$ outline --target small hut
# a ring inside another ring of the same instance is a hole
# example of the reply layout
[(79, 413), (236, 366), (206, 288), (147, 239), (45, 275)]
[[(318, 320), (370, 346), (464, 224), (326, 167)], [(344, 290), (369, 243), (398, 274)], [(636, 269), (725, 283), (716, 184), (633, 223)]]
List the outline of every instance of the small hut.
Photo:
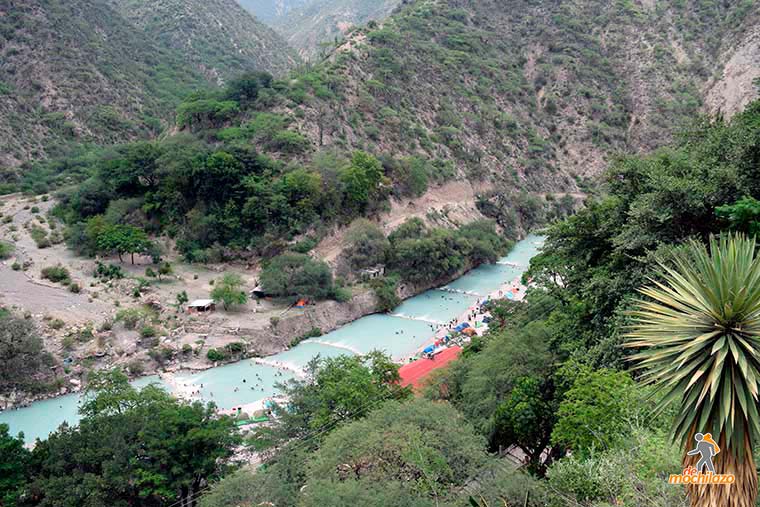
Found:
[(382, 277), (385, 273), (385, 269), (383, 265), (379, 265), (371, 268), (364, 269), (360, 272), (360, 276), (363, 281), (367, 281), (375, 279)]
[(254, 289), (250, 291), (250, 296), (253, 298), (259, 298), (259, 299), (267, 297), (267, 293), (264, 290), (261, 285), (257, 285)]
[(188, 312), (207, 312), (215, 310), (215, 305), (214, 300), (210, 299), (198, 299), (200, 300), (195, 300), (188, 304)]

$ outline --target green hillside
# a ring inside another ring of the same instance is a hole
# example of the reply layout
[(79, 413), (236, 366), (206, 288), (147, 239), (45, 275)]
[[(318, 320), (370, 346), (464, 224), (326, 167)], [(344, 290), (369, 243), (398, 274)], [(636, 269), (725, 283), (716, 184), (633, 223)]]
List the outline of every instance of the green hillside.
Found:
[(294, 6), (268, 21), (287, 41), (290, 45), (298, 49), (301, 55), (308, 59), (315, 60), (323, 53), (323, 45), (329, 45), (336, 40), (343, 39), (354, 27), (361, 26), (373, 20), (381, 20), (386, 18), (400, 2), (400, 0), (330, 0), (306, 2)]
[[(245, 70), (258, 69), (282, 73), (296, 62), (284, 43), (269, 29), (259, 24), (232, 1), (198, 2), (196, 6), (187, 2), (106, 2), (91, 0), (42, 0), (18, 1), (4, 0), (0, 5), (0, 167), (14, 167), (23, 162), (55, 156), (84, 143), (114, 143), (157, 134), (169, 125), (173, 111), (181, 99), (194, 89), (205, 88)], [(119, 6), (121, 12), (129, 15), (127, 19), (111, 5)], [(179, 44), (179, 40), (190, 40), (188, 45)], [(211, 30), (221, 24), (226, 30)], [(152, 21), (156, 16), (163, 21), (157, 24)], [(132, 24), (142, 20), (141, 28)]]
[(211, 80), (225, 80), (247, 71), (262, 70), (280, 76), (297, 65), (298, 57), (273, 30), (255, 19), (234, 0), (151, 0), (110, 0), (110, 4), (126, 19), (132, 22), (160, 43), (177, 50), (192, 62)]

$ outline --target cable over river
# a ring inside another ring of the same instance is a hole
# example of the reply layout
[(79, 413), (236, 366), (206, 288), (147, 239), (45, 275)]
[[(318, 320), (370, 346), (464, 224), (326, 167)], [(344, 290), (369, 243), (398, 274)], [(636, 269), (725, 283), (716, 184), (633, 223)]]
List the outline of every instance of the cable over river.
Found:
[[(447, 322), (460, 316), (479, 299), (521, 276), (543, 243), (544, 237), (530, 235), (516, 244), (510, 253), (495, 264), (481, 266), (443, 287), (429, 290), (404, 302), (390, 314), (375, 314), (366, 316), (318, 338), (306, 340), (289, 350), (264, 358), (255, 358), (198, 372), (181, 372), (141, 378), (132, 383), (140, 388), (154, 381), (180, 396), (215, 402), (220, 409), (260, 404), (265, 399), (278, 394), (275, 384), (297, 376), (314, 356), (328, 357), (381, 350), (398, 360), (409, 357), (432, 339), (437, 324)], [(11, 434), (24, 433), (26, 444), (38, 438), (44, 439), (62, 423), (76, 424), (79, 419), (78, 410), (80, 394), (71, 394), (52, 399), (36, 402), (27, 407), (0, 413), (0, 423), (8, 423)]]

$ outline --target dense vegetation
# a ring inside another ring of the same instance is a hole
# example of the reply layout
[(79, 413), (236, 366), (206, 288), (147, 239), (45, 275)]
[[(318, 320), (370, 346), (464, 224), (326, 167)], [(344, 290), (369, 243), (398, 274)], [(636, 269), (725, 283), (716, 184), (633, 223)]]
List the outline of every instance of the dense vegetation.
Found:
[(240, 441), (231, 418), (215, 416), (215, 406), (180, 402), (158, 387), (150, 386), (137, 391), (128, 384), (126, 376), (117, 371), (92, 375), (87, 399), (80, 409), (83, 418), (77, 427), (62, 426), (46, 440), (37, 444), (31, 454), (21, 460), (13, 453), (7, 458), (22, 462), (27, 488), (23, 500), (14, 501), (12, 484), (0, 491), (11, 498), (7, 506), (32, 505), (63, 507), (87, 505), (103, 505), (124, 506), (130, 505), (161, 506), (193, 497), (206, 481), (219, 476), (225, 470), (221, 462), (231, 456), (233, 448)]
[[(393, 158), (386, 155), (377, 157), (360, 149), (346, 153), (327, 149), (305, 157), (313, 148), (305, 137), (288, 127), (293, 118), (263, 111), (268, 102), (289, 93), (284, 84), (259, 71), (236, 78), (220, 91), (194, 94), (179, 106), (176, 121), (188, 131), (159, 141), (142, 141), (90, 152), (87, 156), (43, 164), (28, 174), (22, 188), (43, 191), (54, 185), (64, 186), (55, 213), (68, 224), (66, 238), (68, 245), (82, 255), (129, 255), (133, 263), (135, 255), (151, 256), (158, 263), (162, 253), (148, 235), (165, 234), (176, 240), (176, 248), (190, 262), (214, 262), (239, 257), (262, 256), (266, 261), (262, 281), (268, 293), (280, 297), (345, 298), (326, 265), (305, 255), (330, 228), (352, 223), (341, 276), (355, 280), (363, 269), (387, 264), (389, 274), (418, 285), (439, 281), (504, 254), (509, 243), (499, 237), (492, 223), (482, 221), (463, 226), (457, 230), (428, 228), (419, 220), (409, 221), (387, 238), (377, 227), (359, 217), (373, 216), (389, 207), (389, 197), (412, 197), (422, 195), (430, 185), (454, 176), (444, 166), (419, 157)], [(503, 234), (513, 239), (521, 229), (519, 216), (527, 226), (573, 211), (572, 199), (551, 203), (528, 196), (517, 202), (512, 222), (484, 208), (484, 213), (496, 216)], [(232, 119), (241, 122), (239, 127), (227, 126)]]
[[(178, 110), (177, 122), (194, 136), (181, 135), (158, 143), (162, 155), (165, 149), (193, 153), (175, 165), (195, 165), (191, 178), (195, 181), (208, 161), (215, 170), (225, 170), (222, 159), (204, 160), (218, 150), (230, 154), (244, 167), (239, 176), (259, 175), (253, 188), (236, 189), (258, 194), (269, 180), (299, 166), (320, 175), (324, 191), (321, 203), (309, 202), (316, 182), (303, 176), (295, 193), (275, 188), (275, 206), (266, 213), (297, 215), (282, 218), (297, 230), (313, 209), (329, 218), (344, 203), (352, 213), (366, 203), (356, 175), (342, 171), (357, 150), (371, 153), (380, 159), (391, 184), (381, 186), (382, 193), (417, 196), (427, 186), (460, 176), (488, 183), (478, 201), (491, 217), (524, 231), (531, 227), (530, 219), (522, 220), (536, 193), (587, 189), (582, 176), (600, 171), (610, 153), (654, 147), (669, 139), (674, 127), (701, 107), (699, 88), (714, 73), (716, 56), (740, 40), (757, 15), (752, 2), (661, 2), (651, 7), (623, 2), (580, 1), (543, 6), (517, 0), (506, 6), (482, 2), (444, 2), (433, 6), (424, 0), (402, 6), (388, 21), (358, 29), (327, 60), (293, 73), (287, 80), (272, 82), (256, 100), (235, 100), (222, 92), (193, 94)], [(78, 157), (25, 168), (22, 181), (10, 173), (3, 188), (43, 191), (53, 175), (88, 174), (103, 154), (83, 147)], [(162, 90), (173, 98), (161, 102), (163, 110), (188, 90), (187, 79), (165, 74), (177, 65), (160, 65), (160, 84), (151, 80), (142, 88)], [(133, 2), (120, 2), (146, 31), (154, 29), (155, 22), (143, 4), (132, 10)], [(182, 204), (182, 216), (195, 207), (223, 209), (229, 202), (209, 202), (205, 196), (191, 195), (190, 202)], [(164, 31), (172, 44), (187, 40), (185, 21)], [(103, 132), (111, 126), (78, 128), (76, 118), (72, 127), (77, 141), (89, 140), (87, 132)], [(138, 121), (115, 110), (109, 125)], [(192, 44), (188, 51), (195, 56), (213, 51)], [(353, 195), (346, 201), (338, 187), (351, 187)], [(229, 236), (234, 223), (221, 225), (222, 236)], [(118, 52), (141, 56), (139, 47)], [(157, 134), (161, 122), (150, 120), (151, 130)], [(254, 215), (246, 220), (261, 222), (266, 215)], [(172, 2), (164, 0), (155, 9), (166, 9)], [(143, 107), (154, 119), (166, 117)], [(591, 19), (596, 29), (589, 32), (585, 21)], [(16, 100), (14, 92), (0, 100)], [(140, 65), (131, 74), (143, 76)], [(95, 90), (90, 96), (111, 96)], [(177, 196), (159, 195), (171, 201)], [(303, 204), (305, 214), (296, 211)]]
[(3, 308), (0, 308), (0, 392), (9, 393), (17, 390), (28, 390), (32, 392), (45, 390), (45, 385), (49, 376), (47, 369), (52, 363), (52, 357), (45, 351), (43, 342), (32, 320), (20, 317)]

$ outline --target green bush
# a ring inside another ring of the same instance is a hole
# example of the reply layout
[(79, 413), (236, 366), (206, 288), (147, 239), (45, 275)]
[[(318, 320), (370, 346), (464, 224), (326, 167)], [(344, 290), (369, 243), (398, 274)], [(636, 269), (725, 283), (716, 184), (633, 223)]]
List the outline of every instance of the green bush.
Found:
[(0, 240), (0, 260), (7, 259), (13, 254), (14, 250), (14, 246), (10, 243), (5, 242)]
[(81, 288), (79, 284), (80, 283), (72, 282), (68, 285), (68, 290), (73, 293), (75, 294), (79, 294), (81, 292)]
[(140, 329), (139, 333), (141, 338), (150, 338), (155, 337), (157, 333), (155, 328), (149, 325), (145, 325)]
[(398, 277), (383, 277), (370, 281), (370, 286), (373, 290), (378, 301), (378, 310), (385, 312), (390, 312), (402, 302), (397, 292), (398, 282)]
[(135, 329), (139, 323), (149, 318), (150, 316), (150, 312), (143, 308), (127, 308), (119, 311), (115, 317), (115, 321), (122, 322), (126, 329)]
[(120, 279), (124, 278), (124, 273), (121, 267), (117, 265), (113, 264), (106, 265), (99, 261), (98, 260), (94, 274), (95, 277), (100, 278), (105, 280)]
[(208, 349), (207, 356), (208, 360), (214, 362), (225, 361), (228, 357), (226, 353), (222, 351), (218, 350), (214, 348)]
[(60, 283), (66, 285), (70, 284), (70, 275), (68, 271), (65, 267), (60, 265), (56, 266), (52, 266), (46, 267), (42, 269), (41, 274), (42, 278), (49, 280), (55, 283)]
[(30, 231), (30, 235), (36, 244), (38, 248), (42, 249), (50, 247), (51, 245), (50, 239), (47, 236), (47, 232), (43, 229), (37, 226), (33, 226)]
[(55, 330), (59, 330), (61, 329), (65, 326), (65, 322), (63, 320), (59, 319), (55, 319), (51, 321), (50, 320), (49, 327)]
[(245, 350), (245, 344), (241, 342), (233, 342), (226, 345), (225, 348), (230, 354), (240, 354), (244, 352)]

